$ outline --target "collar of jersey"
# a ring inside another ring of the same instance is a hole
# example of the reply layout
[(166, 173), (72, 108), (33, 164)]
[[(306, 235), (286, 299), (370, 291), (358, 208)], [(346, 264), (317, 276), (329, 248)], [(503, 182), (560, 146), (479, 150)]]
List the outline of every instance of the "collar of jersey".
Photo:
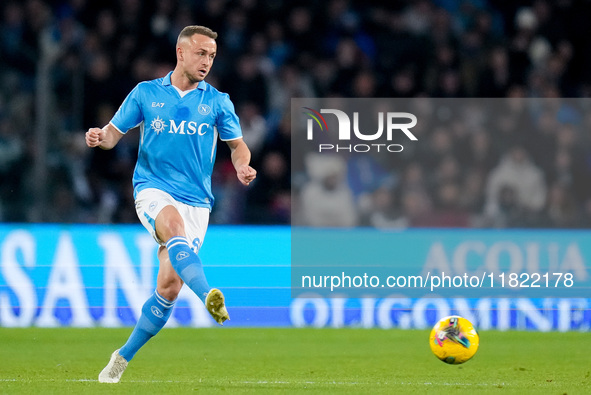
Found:
[[(168, 86), (166, 85), (172, 85), (171, 81), (171, 77), (172, 71), (171, 71), (163, 78), (162, 85)], [(204, 90), (206, 90), (206, 84), (204, 80), (203, 80), (198, 83), (197, 89)]]

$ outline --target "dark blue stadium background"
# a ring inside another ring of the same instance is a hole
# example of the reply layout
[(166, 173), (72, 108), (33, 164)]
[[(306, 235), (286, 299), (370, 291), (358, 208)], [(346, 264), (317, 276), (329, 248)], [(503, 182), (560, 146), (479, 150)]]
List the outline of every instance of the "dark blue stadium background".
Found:
[[(137, 223), (130, 182), (137, 149), (137, 135), (128, 136), (112, 151), (91, 150), (84, 147), (83, 133), (88, 127), (105, 125), (126, 95), (139, 81), (161, 77), (175, 66), (174, 46), (178, 32), (187, 24), (204, 24), (219, 32), (218, 55), (209, 82), (232, 96), (260, 176), (250, 188), (244, 190), (236, 181), (227, 151), (220, 147), (214, 180), (217, 203), (212, 215), (212, 224), (286, 224), (290, 222), (291, 201), (289, 104), (292, 97), (588, 97), (591, 93), (591, 1), (582, 0), (533, 1), (471, 0), (417, 0), (395, 1), (327, 1), (215, 0), (195, 1), (153, 0), (71, 1), (5, 0), (0, 5), (0, 222)], [(541, 227), (588, 227), (591, 222), (591, 187), (590, 112), (560, 126), (546, 119), (545, 135), (533, 136), (512, 131), (503, 136), (442, 128), (428, 131), (422, 142), (426, 161), (401, 161), (395, 183), (376, 186), (376, 197), (394, 217), (404, 215), (403, 198), (409, 185), (422, 192), (426, 211), (451, 213), (454, 226)], [(542, 208), (532, 211), (510, 191), (505, 191), (507, 220), (495, 224), (472, 220), (485, 213), (487, 180), (506, 154), (506, 147), (513, 143), (524, 147), (532, 170), (542, 172), (546, 194)], [(43, 59), (49, 59), (49, 97), (39, 98), (39, 75)], [(442, 199), (437, 191), (453, 189), (461, 199)], [(37, 132), (41, 121), (47, 128), (46, 142), (41, 145)], [(34, 171), (42, 151), (47, 173)], [(436, 226), (432, 223), (407, 221), (405, 227)], [(360, 212), (358, 225), (375, 225)], [(39, 119), (40, 108), (50, 109), (45, 119)]]

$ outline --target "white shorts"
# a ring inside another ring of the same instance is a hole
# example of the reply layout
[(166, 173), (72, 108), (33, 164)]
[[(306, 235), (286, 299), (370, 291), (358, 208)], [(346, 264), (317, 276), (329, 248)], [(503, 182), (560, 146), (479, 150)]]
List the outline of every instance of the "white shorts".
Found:
[(186, 236), (194, 251), (198, 252), (203, 242), (208, 225), (209, 219), (209, 208), (191, 206), (177, 201), (169, 194), (160, 190), (152, 188), (147, 188), (138, 193), (135, 200), (135, 205), (137, 214), (142, 224), (160, 245), (165, 246), (165, 243), (157, 237), (155, 227), (155, 219), (164, 207), (171, 205), (177, 209), (184, 222)]

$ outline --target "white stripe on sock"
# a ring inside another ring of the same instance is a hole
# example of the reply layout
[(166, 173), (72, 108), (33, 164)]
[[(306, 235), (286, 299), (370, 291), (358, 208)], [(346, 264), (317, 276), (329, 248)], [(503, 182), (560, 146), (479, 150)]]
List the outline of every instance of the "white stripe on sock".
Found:
[(183, 243), (188, 245), (188, 242), (186, 238), (181, 236), (177, 236), (169, 239), (167, 243), (167, 247), (173, 243)]
[(157, 302), (160, 303), (163, 307), (167, 307), (168, 308), (173, 306), (174, 305), (174, 301), (169, 301), (163, 297), (156, 291), (155, 294), (154, 292)]
[(184, 245), (188, 247), (190, 245), (185, 241), (179, 241), (171, 243), (170, 242), (166, 244), (167, 249), (169, 249), (177, 245)]

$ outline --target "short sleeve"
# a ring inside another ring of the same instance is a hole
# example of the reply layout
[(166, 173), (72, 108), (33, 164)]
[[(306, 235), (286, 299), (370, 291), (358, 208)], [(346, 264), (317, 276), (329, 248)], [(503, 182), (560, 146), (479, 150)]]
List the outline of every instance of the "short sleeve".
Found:
[(110, 122), (121, 132), (124, 133), (140, 124), (143, 120), (143, 114), (141, 109), (140, 90), (140, 85), (138, 84), (128, 95), (119, 108)]
[(236, 139), (242, 137), (242, 133), (238, 117), (235, 112), (234, 106), (227, 94), (222, 94), (219, 100), (219, 104), (220, 106), (216, 124), (221, 140), (226, 141)]

